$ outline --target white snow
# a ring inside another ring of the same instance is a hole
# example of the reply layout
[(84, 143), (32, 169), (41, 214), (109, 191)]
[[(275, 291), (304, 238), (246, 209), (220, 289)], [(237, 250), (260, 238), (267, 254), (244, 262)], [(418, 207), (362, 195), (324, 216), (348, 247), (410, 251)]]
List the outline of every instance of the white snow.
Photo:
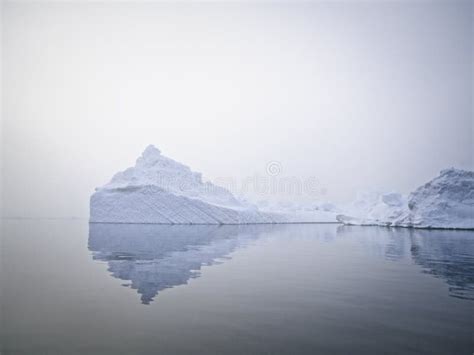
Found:
[(337, 216), (337, 220), (345, 224), (356, 225), (383, 225), (387, 226), (392, 225), (399, 218), (403, 215), (406, 214), (408, 209), (406, 197), (396, 192), (382, 193), (378, 191), (364, 191), (358, 193), (355, 201), (344, 209), (344, 213)]
[(210, 182), (203, 182), (201, 174), (194, 172), (188, 167), (162, 155), (158, 149), (150, 145), (137, 160), (135, 166), (116, 174), (109, 183), (97, 189), (91, 197), (90, 206), (90, 222), (121, 223), (199, 224), (228, 224), (273, 223), (321, 222), (336, 222), (336, 212), (312, 210), (308, 211), (294, 210), (261, 210), (255, 205), (236, 199), (229, 191)]
[(201, 174), (194, 172), (188, 167), (162, 155), (158, 149), (150, 145), (137, 160), (135, 166), (116, 174), (109, 183), (97, 189), (91, 197), (90, 206), (90, 222), (125, 223), (198, 224), (295, 223), (332, 222), (338, 221), (344, 224), (394, 226), (421, 228), (437, 228), (474, 229), (474, 172), (451, 168), (441, 171), (440, 175), (417, 189), (407, 197), (395, 192), (383, 193), (376, 191), (359, 193), (355, 202), (341, 210), (329, 202), (316, 202), (301, 204), (293, 202), (282, 202), (277, 204), (263, 203), (255, 205), (242, 199), (237, 199), (231, 192), (210, 182), (203, 182)]
[(394, 192), (383, 194), (376, 192), (360, 194), (355, 202), (345, 210), (345, 213), (337, 216), (338, 221), (352, 225), (370, 225), (393, 226), (420, 228), (470, 229), (474, 229), (474, 172), (452, 168), (441, 171), (440, 175), (418, 188), (407, 197)]
[(340, 212), (335, 205), (329, 202), (318, 202), (318, 201), (306, 203), (302, 202), (284, 201), (275, 202), (263, 201), (259, 201), (257, 205), (260, 211), (276, 214), (283, 214), (296, 223), (299, 222), (311, 222), (315, 221), (324, 222), (324, 221), (333, 222), (338, 212)]

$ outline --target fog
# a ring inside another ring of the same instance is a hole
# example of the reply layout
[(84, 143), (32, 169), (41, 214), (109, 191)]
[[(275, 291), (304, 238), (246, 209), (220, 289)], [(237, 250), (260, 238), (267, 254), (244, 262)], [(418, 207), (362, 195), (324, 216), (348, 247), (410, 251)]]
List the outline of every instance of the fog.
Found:
[[(3, 215), (9, 217), (87, 217), (89, 198), (95, 187), (106, 183), (115, 172), (129, 167), (148, 144), (155, 144), (162, 153), (203, 173), (209, 180), (244, 182), (250, 177), (268, 175), (269, 163), (278, 165), (278, 178), (317, 179), (317, 194), (295, 194), (283, 197), (301, 201), (320, 199), (342, 202), (352, 199), (358, 189), (379, 188), (407, 193), (448, 167), (473, 168), (473, 2), (449, 1), (235, 3), (151, 2), (2, 2), (2, 157)], [(249, 189), (245, 193), (250, 199), (281, 198), (278, 193), (263, 194)]]

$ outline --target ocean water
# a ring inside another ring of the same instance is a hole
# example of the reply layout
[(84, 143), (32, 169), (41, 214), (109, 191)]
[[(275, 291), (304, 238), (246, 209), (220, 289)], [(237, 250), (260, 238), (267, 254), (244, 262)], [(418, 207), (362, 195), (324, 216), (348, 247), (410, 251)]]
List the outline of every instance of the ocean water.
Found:
[(90, 224), (85, 220), (2, 220), (0, 300), (1, 307), (0, 354), (311, 354), (472, 354), (474, 350), (474, 231), (413, 230), (370, 227), (352, 227), (330, 224), (219, 226), (183, 226), (108, 224)]

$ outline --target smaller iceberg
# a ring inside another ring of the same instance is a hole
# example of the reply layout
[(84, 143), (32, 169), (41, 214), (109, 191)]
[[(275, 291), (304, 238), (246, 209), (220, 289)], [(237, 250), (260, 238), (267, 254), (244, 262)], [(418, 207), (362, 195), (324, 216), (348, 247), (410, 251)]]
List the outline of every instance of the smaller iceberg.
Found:
[(386, 193), (372, 192), (359, 194), (355, 202), (346, 209), (345, 213), (337, 215), (337, 221), (349, 225), (371, 225), (419, 228), (466, 229), (474, 229), (474, 172), (453, 168), (441, 170), (438, 176), (418, 188), (407, 197), (395, 192)]
[(376, 191), (366, 191), (362, 192), (359, 192), (355, 201), (345, 209), (344, 213), (337, 215), (337, 220), (342, 223), (349, 225), (376, 225), (389, 226), (394, 224), (398, 219), (407, 214), (408, 209), (407, 198), (404, 196), (396, 192), (383, 193)]

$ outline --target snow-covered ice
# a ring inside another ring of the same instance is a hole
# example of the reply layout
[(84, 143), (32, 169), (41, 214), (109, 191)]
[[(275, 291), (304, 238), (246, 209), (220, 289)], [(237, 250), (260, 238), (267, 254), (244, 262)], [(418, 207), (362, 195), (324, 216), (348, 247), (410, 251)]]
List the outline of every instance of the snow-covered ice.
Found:
[(360, 193), (354, 203), (341, 210), (329, 202), (316, 202), (307, 204), (287, 203), (254, 205), (242, 199), (238, 199), (229, 191), (210, 182), (204, 182), (200, 173), (194, 172), (188, 167), (162, 155), (158, 149), (150, 144), (137, 160), (136, 165), (116, 174), (109, 183), (97, 189), (91, 197), (90, 206), (90, 222), (123, 223), (196, 224), (226, 224), (338, 222), (354, 225), (373, 225), (424, 228), (445, 228), (474, 229), (474, 172), (451, 168), (441, 171), (440, 175), (417, 189), (408, 196), (404, 196), (396, 192), (383, 193), (376, 191)]
[(364, 191), (358, 193), (355, 201), (344, 209), (343, 213), (337, 216), (337, 220), (345, 224), (356, 225), (382, 225), (386, 226), (393, 225), (399, 218), (408, 212), (407, 198), (396, 192), (382, 193), (378, 191)]
[(337, 216), (338, 221), (352, 225), (370, 225), (393, 226), (420, 228), (474, 229), (474, 172), (452, 168), (441, 171), (439, 175), (427, 183), (419, 187), (407, 197), (394, 192), (383, 194), (376, 192), (360, 194), (355, 202), (346, 209), (345, 213)]
[(162, 155), (156, 147), (149, 145), (137, 160), (136, 165), (116, 174), (109, 183), (97, 189), (91, 197), (90, 204), (90, 222), (121, 223), (197, 224), (239, 224), (262, 223), (336, 222), (336, 213), (332, 211), (318, 210), (266, 210), (236, 198), (231, 192), (210, 182), (203, 182), (201, 174), (194, 172), (188, 167)]

